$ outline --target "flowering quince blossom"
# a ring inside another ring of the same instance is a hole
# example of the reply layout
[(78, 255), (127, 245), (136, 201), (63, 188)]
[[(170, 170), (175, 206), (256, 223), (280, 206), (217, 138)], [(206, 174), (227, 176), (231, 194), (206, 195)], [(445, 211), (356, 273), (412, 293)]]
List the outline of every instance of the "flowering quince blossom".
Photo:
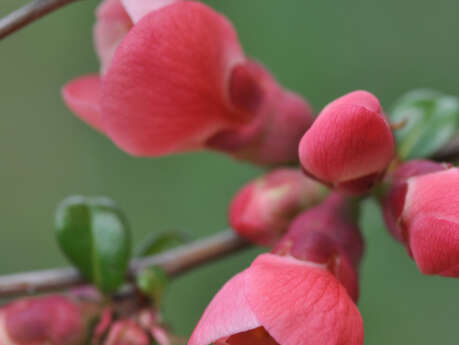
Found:
[(87, 321), (81, 307), (68, 298), (59, 296), (49, 296), (38, 298), (28, 298), (16, 301), (0, 309), (0, 345), (79, 345), (83, 343), (87, 335)]
[(393, 157), (395, 148), (394, 138), (389, 124), (376, 97), (367, 91), (355, 91), (341, 97), (327, 105), (321, 112), (317, 119), (301, 140), (299, 148), (299, 157), (305, 172), (326, 184), (345, 192), (353, 194), (360, 194), (369, 190), (377, 181), (381, 179)]
[(403, 165), (394, 173), (392, 186), (384, 202), (384, 212), (387, 225), (396, 238), (403, 242), (422, 273), (453, 277), (459, 277), (459, 169), (446, 164), (424, 161), (413, 161)]
[(325, 190), (321, 184), (304, 176), (300, 169), (283, 169), (276, 170), (249, 183), (241, 189), (233, 199), (230, 206), (229, 219), (231, 227), (241, 236), (259, 245), (272, 246), (278, 242), (287, 229), (292, 219), (303, 210), (320, 202), (326, 195)]
[(312, 112), (308, 104), (297, 95), (280, 87), (271, 75), (260, 65), (245, 57), (232, 24), (223, 16), (201, 3), (190, 1), (165, 1), (105, 0), (98, 9), (94, 35), (95, 44), (101, 63), (101, 74), (85, 76), (72, 81), (63, 88), (63, 97), (68, 107), (84, 121), (109, 137), (124, 151), (136, 156), (157, 156), (205, 148), (215, 149), (230, 153), (236, 157), (262, 164), (278, 164), (297, 160), (297, 145), (302, 135), (313, 122)]
[[(189, 340), (188, 345), (207, 345), (213, 343), (217, 345), (272, 345), (276, 344), (285, 345), (363, 345), (363, 323), (359, 312), (353, 300), (357, 298), (355, 265), (359, 261), (362, 251), (362, 242), (359, 234), (350, 234), (346, 219), (343, 230), (339, 221), (333, 222), (328, 220), (337, 208), (337, 202), (334, 196), (318, 208), (324, 208), (310, 217), (322, 224), (329, 224), (338, 228), (315, 228), (315, 224), (306, 222), (301, 219), (295, 221), (287, 234), (272, 253), (259, 255), (250, 267), (227, 282), (210, 303)], [(351, 231), (359, 231), (354, 226)], [(345, 234), (339, 234), (342, 229)], [(321, 216), (326, 218), (323, 222)]]

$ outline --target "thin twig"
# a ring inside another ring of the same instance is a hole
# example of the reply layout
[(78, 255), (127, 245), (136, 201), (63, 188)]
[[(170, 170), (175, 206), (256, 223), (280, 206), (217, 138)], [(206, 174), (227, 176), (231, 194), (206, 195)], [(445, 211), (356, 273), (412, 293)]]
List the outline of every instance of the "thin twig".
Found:
[[(134, 259), (131, 263), (128, 276), (131, 281), (144, 269), (151, 266), (160, 266), (171, 276), (176, 276), (198, 266), (238, 251), (249, 246), (249, 244), (240, 238), (231, 231), (226, 231), (199, 241), (190, 244), (181, 246), (158, 255), (139, 259)], [(11, 297), (41, 292), (64, 289), (86, 283), (84, 279), (75, 269), (69, 268), (65, 269), (58, 269), (38, 271), (8, 275), (0, 277), (0, 297)]]
[(23, 27), (47, 14), (56, 10), (66, 5), (80, 0), (33, 0), (28, 4), (11, 13), (0, 20), (0, 39), (2, 39)]

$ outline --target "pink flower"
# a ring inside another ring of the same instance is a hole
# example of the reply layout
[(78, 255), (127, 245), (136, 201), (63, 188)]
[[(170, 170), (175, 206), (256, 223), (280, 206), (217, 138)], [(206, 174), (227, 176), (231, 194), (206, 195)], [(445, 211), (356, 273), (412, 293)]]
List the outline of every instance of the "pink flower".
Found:
[(208, 345), (212, 343), (220, 345), (272, 345), (276, 344), (283, 345), (363, 345), (363, 326), (360, 313), (344, 288), (329, 270), (323, 266), (289, 257), (282, 257), (272, 254), (263, 254), (258, 257), (249, 268), (231, 279), (217, 294), (207, 308), (192, 335), (187, 345)]
[[(63, 97), (68, 106), (84, 121), (108, 136), (122, 149), (131, 154), (141, 156), (157, 156), (205, 148), (211, 148), (228, 152), (237, 157), (264, 164), (276, 164), (296, 159), (296, 148), (302, 133), (312, 124), (312, 113), (307, 103), (289, 91), (283, 90), (264, 69), (246, 58), (241, 48), (234, 28), (226, 18), (199, 2), (163, 0), (135, 1), (105, 0), (98, 11), (98, 18), (94, 32), (96, 49), (100, 58), (102, 67), (101, 75), (84, 76), (69, 83), (63, 88)], [(279, 136), (286, 140), (279, 141)]]
[(385, 217), (389, 227), (397, 238), (404, 243), (422, 273), (455, 277), (459, 277), (459, 168), (449, 168), (445, 164), (423, 162), (421, 161), (402, 166), (399, 170), (397, 179), (385, 203)]
[(322, 111), (314, 123), (301, 140), (299, 148), (299, 155), (301, 163), (306, 173), (325, 183), (338, 189), (353, 194), (358, 194), (368, 191), (383, 175), (394, 155), (394, 139), (389, 124), (384, 115), (378, 99), (370, 93), (365, 91), (355, 91), (337, 99), (326, 106)]
[(359, 312), (354, 302), (358, 298), (357, 271), (363, 249), (363, 243), (358, 229), (353, 223), (347, 207), (347, 200), (340, 195), (332, 194), (324, 203), (298, 217), (293, 223), (287, 233), (271, 254), (260, 255), (250, 267), (230, 280), (213, 299), (200, 320), (187, 345), (207, 345), (211, 343), (218, 345), (277, 345), (363, 345), (363, 323)]
[(28, 298), (16, 301), (0, 309), (0, 344), (5, 345), (79, 345), (83, 343), (87, 335), (87, 331), (83, 313), (79, 306), (69, 299), (61, 296), (50, 296), (38, 298)]
[(229, 213), (230, 226), (240, 235), (257, 244), (268, 246), (273, 246), (282, 236), (286, 231), (292, 219), (303, 210), (320, 202), (325, 196), (325, 190), (320, 184), (304, 176), (300, 170), (292, 169), (279, 169), (249, 183), (240, 190), (231, 202)]

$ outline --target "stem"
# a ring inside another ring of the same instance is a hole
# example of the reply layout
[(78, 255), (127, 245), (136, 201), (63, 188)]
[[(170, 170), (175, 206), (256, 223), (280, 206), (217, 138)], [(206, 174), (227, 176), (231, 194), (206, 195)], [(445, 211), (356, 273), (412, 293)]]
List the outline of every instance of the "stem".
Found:
[(1, 19), (0, 20), (0, 39), (4, 38), (30, 23), (66, 5), (80, 0), (33, 0), (28, 4), (20, 8)]
[[(171, 276), (177, 276), (193, 268), (238, 251), (248, 247), (250, 245), (238, 236), (233, 231), (229, 230), (205, 239), (196, 241), (190, 244), (181, 246), (158, 255), (132, 260), (128, 274), (129, 281), (133, 281), (138, 274), (147, 267), (154, 266), (158, 266), (162, 268)], [(73, 268), (56, 269), (30, 272), (0, 276), (0, 297), (10, 297), (41, 292), (63, 289), (85, 283), (85, 279)]]

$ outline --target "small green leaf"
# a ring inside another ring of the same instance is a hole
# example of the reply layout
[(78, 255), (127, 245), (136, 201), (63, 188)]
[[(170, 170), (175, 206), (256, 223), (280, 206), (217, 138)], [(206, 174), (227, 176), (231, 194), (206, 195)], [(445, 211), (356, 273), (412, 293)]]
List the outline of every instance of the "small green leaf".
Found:
[(188, 241), (185, 235), (179, 232), (173, 231), (162, 233), (159, 234), (152, 233), (144, 242), (137, 252), (138, 256), (141, 257), (155, 255), (167, 250), (177, 247), (184, 244)]
[(73, 196), (65, 199), (57, 208), (55, 220), (56, 236), (61, 249), (67, 257), (89, 281), (96, 285), (103, 293), (110, 293), (116, 291), (124, 282), (129, 262), (131, 250), (131, 242), (129, 229), (125, 217), (112, 200), (104, 197), (95, 197)]
[(153, 266), (146, 269), (141, 272), (137, 277), (137, 286), (145, 295), (150, 297), (158, 307), (163, 295), (166, 288), (169, 284), (169, 279), (167, 275), (164, 270), (157, 266)]
[(395, 135), (397, 140), (399, 154), (402, 159), (425, 158), (429, 157), (443, 146), (453, 139), (459, 130), (459, 99), (453, 96), (446, 95), (436, 91), (430, 90), (416, 90), (408, 93), (401, 97), (396, 103), (391, 114), (391, 119), (393, 123), (399, 123), (404, 125), (395, 131)]

